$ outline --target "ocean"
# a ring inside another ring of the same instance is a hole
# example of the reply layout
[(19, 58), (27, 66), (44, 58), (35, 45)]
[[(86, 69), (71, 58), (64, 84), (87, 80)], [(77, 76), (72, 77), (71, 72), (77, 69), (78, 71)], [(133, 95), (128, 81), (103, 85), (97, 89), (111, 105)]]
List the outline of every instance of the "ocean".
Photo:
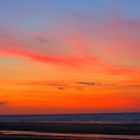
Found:
[(102, 113), (84, 114), (57, 114), (39, 115), (0, 115), (0, 122), (33, 122), (85, 122), (89, 123), (91, 122), (104, 123), (108, 122), (106, 123), (140, 123), (140, 112), (138, 113)]

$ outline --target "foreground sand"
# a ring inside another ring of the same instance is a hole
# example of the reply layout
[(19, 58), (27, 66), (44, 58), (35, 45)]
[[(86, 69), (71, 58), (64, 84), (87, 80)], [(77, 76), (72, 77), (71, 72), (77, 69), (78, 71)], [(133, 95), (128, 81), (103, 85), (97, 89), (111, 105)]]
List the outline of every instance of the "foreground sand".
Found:
[(44, 132), (59, 133), (72, 133), (89, 134), (117, 134), (122, 135), (120, 134), (127, 135), (140, 135), (140, 124), (113, 124), (89, 123), (75, 123), (51, 122), (42, 123), (32, 122), (0, 122), (0, 130), (18, 130), (25, 131), (23, 130), (30, 131)]
[[(113, 124), (89, 123), (76, 123), (52, 122), (29, 122), (0, 122), (0, 130), (7, 130), (26, 131), (42, 132), (53, 133), (58, 133), (77, 134), (98, 134), (121, 135), (129, 135), (131, 138), (131, 135), (135, 135), (139, 136), (140, 134), (140, 124)], [(116, 138), (96, 138), (96, 136), (93, 138), (85, 138), (79, 137), (78, 139), (73, 136), (51, 136), (49, 135), (44, 137), (27, 135), (5, 135), (1, 134), (0, 137), (0, 139), (7, 140), (7, 139), (16, 140), (21, 139), (19, 140), (25, 139), (29, 140), (34, 139), (39, 139), (37, 140), (44, 139), (56, 139), (65, 140), (69, 139), (76, 140), (87, 140), (85, 139), (91, 140), (89, 139), (96, 140), (128, 140), (128, 138), (122, 138), (124, 139)]]
[(11, 136), (13, 135), (5, 136), (1, 136), (0, 134), (0, 139), (3, 140), (136, 140), (134, 139), (127, 139), (113, 138), (95, 138), (97, 137), (93, 138), (83, 138), (69, 137), (40, 137), (26, 136)]

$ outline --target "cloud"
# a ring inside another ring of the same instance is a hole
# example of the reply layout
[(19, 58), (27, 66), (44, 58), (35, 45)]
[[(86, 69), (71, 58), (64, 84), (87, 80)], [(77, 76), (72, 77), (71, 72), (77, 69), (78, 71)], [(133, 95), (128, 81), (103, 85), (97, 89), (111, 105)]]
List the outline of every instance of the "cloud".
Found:
[(135, 75), (139, 75), (140, 73), (140, 71), (134, 69), (129, 67), (130, 68), (124, 67), (111, 67), (113, 68), (108, 68), (109, 73), (113, 75), (124, 75), (124, 74), (128, 75), (132, 74)]
[(88, 85), (97, 85), (97, 83), (95, 82), (77, 82), (77, 84)]
[(39, 37), (37, 37), (34, 39), (42, 43), (47, 43), (51, 40), (49, 40), (45, 38)]
[[(90, 23), (81, 24), (77, 28), (76, 24), (66, 24), (66, 22), (62, 23), (60, 30), (62, 27), (62, 32), (59, 31), (59, 22), (56, 31), (51, 29), (35, 32), (30, 33), (16, 30), (17, 31), (12, 31), (12, 29), (1, 30), (0, 47), (0, 55), (13, 56), (21, 57), (34, 62), (49, 63), (60, 67), (67, 66), (87, 69), (85, 68), (89, 67), (93, 70), (97, 68), (102, 70), (108, 74), (115, 75), (125, 75), (137, 73), (140, 58), (139, 55), (140, 47), (139, 49), (140, 43), (139, 38), (140, 34), (140, 30), (139, 25), (140, 21), (132, 19), (128, 20), (121, 17), (119, 18), (113, 19), (110, 17), (103, 22), (96, 20), (99, 24), (88, 24)], [(81, 13), (76, 13), (76, 17), (85, 20), (89, 20), (87, 16), (81, 15)], [(90, 18), (90, 22), (94, 23), (94, 19)], [(70, 22), (77, 23), (78, 18), (77, 20), (70, 21)]]
[[(91, 63), (92, 60), (92, 63), (98, 61), (98, 58), (91, 56), (87, 54), (82, 55), (82, 51), (80, 51), (77, 53), (81, 55), (79, 55), (71, 53), (76, 51), (78, 51), (77, 50), (73, 48), (73, 50), (69, 49), (71, 48), (67, 42), (66, 46), (65, 46), (59, 42), (57, 42), (56, 40), (55, 45), (61, 46), (62, 45), (64, 47), (56, 47), (52, 46), (52, 42), (48, 39), (47, 41), (45, 38), (40, 37), (35, 40), (39, 42), (39, 44), (33, 41), (33, 40), (31, 39), (35, 37), (30, 38), (30, 35), (22, 33), (22, 34), (18, 32), (18, 33), (21, 38), (19, 39), (18, 35), (12, 35), (14, 39), (7, 37), (3, 36), (4, 38), (4, 40), (0, 40), (0, 54), (10, 56), (16, 56), (25, 58), (29, 60), (36, 61), (44, 63), (49, 63), (62, 66), (65, 65), (73, 66), (77, 67), (76, 66), (86, 65), (87, 63)], [(46, 46), (42, 46), (42, 43), (47, 43)], [(60, 52), (62, 53), (55, 53), (57, 52), (61, 51)], [(67, 50), (69, 51), (64, 51)], [(6, 34), (8, 34), (7, 32)], [(32, 44), (31, 42), (32, 40)], [(56, 44), (57, 43), (59, 44)]]
[(116, 84), (107, 83), (97, 82), (93, 82), (81, 81), (82, 82), (78, 82), (76, 83), (82, 85), (95, 86), (114, 86)]
[(115, 84), (108, 83), (94, 82), (85, 81), (75, 82), (63, 82), (59, 81), (61, 82), (56, 82), (42, 81), (22, 81), (20, 82), (21, 81), (17, 82), (14, 84), (20, 85), (24, 85), (31, 86), (29, 85), (38, 86), (49, 86), (61, 88), (81, 88), (76, 86), (78, 85), (82, 85), (81, 86), (83, 85), (96, 86), (111, 86)]
[(6, 102), (2, 102), (1, 100), (0, 105), (1, 106), (2, 106), (6, 104)]

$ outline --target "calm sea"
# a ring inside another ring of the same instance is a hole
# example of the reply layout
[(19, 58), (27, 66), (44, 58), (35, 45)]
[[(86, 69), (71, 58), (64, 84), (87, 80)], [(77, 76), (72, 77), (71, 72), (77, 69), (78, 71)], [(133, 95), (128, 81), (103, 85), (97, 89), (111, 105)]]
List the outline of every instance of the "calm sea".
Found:
[(0, 121), (4, 121), (8, 122), (9, 121), (20, 122), (24, 121), (24, 122), (28, 121), (37, 122), (62, 122), (60, 121), (67, 122), (99, 122), (104, 123), (108, 122), (113, 123), (140, 123), (140, 112), (138, 113), (105, 113), (87, 114), (57, 114), (39, 115), (0, 115)]

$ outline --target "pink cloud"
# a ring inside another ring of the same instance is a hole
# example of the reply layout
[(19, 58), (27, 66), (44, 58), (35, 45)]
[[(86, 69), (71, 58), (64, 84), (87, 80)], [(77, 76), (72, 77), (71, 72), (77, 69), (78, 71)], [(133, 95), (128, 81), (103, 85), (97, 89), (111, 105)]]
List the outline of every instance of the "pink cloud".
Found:
[[(4, 55), (8, 55), (12, 56), (13, 55), (26, 58), (30, 60), (43, 62), (46, 63), (61, 64), (67, 65), (80, 66), (82, 62), (84, 65), (84, 63), (86, 64), (89, 60), (87, 59), (91, 59), (87, 57), (83, 57), (72, 55), (64, 55), (60, 56), (50, 55), (45, 55), (34, 52), (31, 52), (26, 50), (10, 49), (6, 48), (8, 49), (1, 49), (1, 52), (0, 53)], [(96, 62), (96, 57), (94, 60), (94, 56), (93, 58), (90, 58), (94, 61), (95, 60)]]
[[(54, 64), (60, 66), (70, 66), (79, 67), (84, 66), (86, 69), (86, 65), (94, 66), (109, 72), (111, 74), (120, 74), (118, 75), (126, 74), (139, 73), (138, 67), (140, 67), (138, 63), (140, 59), (139, 55), (140, 53), (140, 43), (139, 39), (140, 31), (140, 20), (126, 20), (121, 18), (117, 18), (103, 23), (99, 23), (99, 25), (91, 24), (85, 24), (83, 29), (81, 26), (75, 28), (74, 24), (68, 26), (65, 23), (64, 29), (64, 34), (58, 33), (52, 30), (52, 36), (47, 32), (51, 32), (51, 30), (40, 32), (32, 33), (28, 33), (14, 32), (11, 37), (7, 35), (1, 34), (2, 39), (0, 41), (0, 53), (4, 55), (15, 56), (22, 57), (32, 61), (35, 61)], [(90, 22), (93, 22), (94, 19), (90, 19)], [(67, 28), (70, 30), (65, 30)]]

